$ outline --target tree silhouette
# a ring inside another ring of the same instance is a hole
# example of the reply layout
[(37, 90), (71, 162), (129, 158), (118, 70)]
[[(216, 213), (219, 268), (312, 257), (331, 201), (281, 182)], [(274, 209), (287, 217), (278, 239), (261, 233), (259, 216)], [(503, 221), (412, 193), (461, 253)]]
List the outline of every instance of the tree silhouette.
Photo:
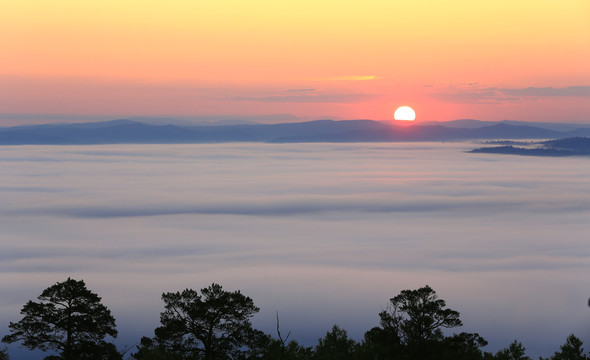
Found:
[(347, 331), (341, 328), (337, 325), (334, 325), (331, 331), (326, 333), (325, 337), (318, 340), (318, 344), (315, 348), (315, 353), (313, 359), (320, 360), (332, 360), (351, 359), (356, 351), (358, 351), (358, 344), (353, 340), (348, 337)]
[(387, 359), (391, 360), (400, 359), (408, 359), (405, 355), (405, 351), (399, 337), (399, 335), (396, 330), (382, 323), (382, 327), (375, 327), (371, 329), (364, 334), (364, 340), (361, 345), (363, 354), (369, 359)]
[(6, 348), (0, 350), (0, 360), (9, 360), (9, 357), (8, 352)]
[(526, 349), (520, 341), (514, 340), (509, 346), (509, 347), (501, 350), (496, 353), (495, 358), (498, 360), (531, 360), (531, 358), (526, 355)]
[(280, 329), (279, 315), (277, 310), (276, 315), (276, 328), (278, 339), (279, 340), (281, 345), (280, 350), (280, 355), (279, 360), (283, 360), (284, 358), (287, 342), (291, 334), (290, 330), (285, 338), (283, 338)]
[(214, 283), (209, 287), (201, 289), (200, 293), (191, 289), (173, 293), (163, 293), (162, 298), (165, 304), (165, 311), (161, 313), (161, 326), (155, 329), (155, 340), (143, 338), (139, 352), (133, 356), (137, 359), (149, 359), (148, 354), (158, 352), (167, 356), (162, 358), (196, 358), (208, 360), (214, 360), (235, 359), (246, 354), (249, 349), (256, 348), (262, 333), (253, 329), (249, 319), (260, 310), (253, 303), (252, 299), (243, 295), (238, 291), (232, 292), (224, 291), (220, 285)]
[(560, 347), (560, 351), (553, 353), (555, 354), (548, 359), (550, 360), (586, 360), (590, 359), (590, 357), (584, 354), (583, 344), (582, 340), (578, 338), (571, 333), (566, 340), (566, 343)]
[(438, 297), (432, 288), (427, 285), (416, 290), (404, 290), (398, 295), (390, 299), (390, 308), (380, 313), (381, 325), (391, 332), (398, 334), (398, 338), (410, 357), (414, 359), (427, 359), (432, 357), (435, 344), (443, 339), (442, 328), (454, 328), (462, 325), (457, 311), (445, 308), (446, 302)]
[[(38, 298), (39, 302), (28, 301), (21, 310), (23, 317), (19, 322), (9, 324), (10, 334), (3, 337), (2, 342), (10, 343), (19, 342), (24, 346), (32, 350), (37, 349), (44, 351), (56, 351), (61, 354), (58, 358), (66, 360), (83, 359), (120, 359), (121, 355), (116, 350), (114, 345), (105, 341), (106, 336), (116, 337), (115, 320), (108, 309), (100, 303), (101, 297), (87, 289), (84, 281), (77, 281), (70, 278), (63, 282), (59, 282), (44, 290)], [(46, 358), (56, 359), (55, 355)]]
[(452, 336), (445, 337), (443, 341), (439, 343), (438, 352), (440, 359), (459, 360), (479, 360), (484, 359), (485, 355), (480, 348), (485, 346), (489, 343), (477, 333), (467, 333), (463, 332)]

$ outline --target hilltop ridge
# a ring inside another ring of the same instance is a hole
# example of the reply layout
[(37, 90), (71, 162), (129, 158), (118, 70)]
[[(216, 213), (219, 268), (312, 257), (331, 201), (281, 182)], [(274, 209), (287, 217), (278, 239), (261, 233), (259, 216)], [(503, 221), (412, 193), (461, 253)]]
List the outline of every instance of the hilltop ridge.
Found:
[(199, 143), (222, 142), (262, 142), (285, 143), (312, 142), (360, 142), (447, 141), (487, 139), (557, 139), (590, 136), (590, 125), (552, 123), (541, 126), (536, 123), (514, 122), (486, 122), (474, 120), (459, 120), (452, 122), (434, 123), (430, 122), (406, 124), (401, 125), (396, 122), (365, 120), (323, 120), (270, 124), (265, 124), (199, 125), (149, 124), (140, 121), (123, 119), (109, 121), (63, 124), (52, 124), (21, 126), (0, 128), (0, 145), (45, 144), (59, 145), (78, 144), (153, 143)]

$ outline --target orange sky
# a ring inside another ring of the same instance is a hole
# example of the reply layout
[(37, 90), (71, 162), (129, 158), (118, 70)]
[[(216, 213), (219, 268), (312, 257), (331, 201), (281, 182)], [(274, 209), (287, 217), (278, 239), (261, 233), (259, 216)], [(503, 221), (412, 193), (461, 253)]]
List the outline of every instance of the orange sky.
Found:
[(324, 117), (390, 119), (397, 105), (411, 105), (416, 111), (418, 120), (449, 120), (460, 118), (590, 122), (590, 2), (586, 0), (408, 1), (378, 0), (351, 1), (189, 0), (84, 0), (3, 0), (0, 5), (0, 124), (37, 121), (63, 114), (64, 118), (148, 115), (192, 116), (207, 115), (251, 115), (285, 113), (308, 119)]

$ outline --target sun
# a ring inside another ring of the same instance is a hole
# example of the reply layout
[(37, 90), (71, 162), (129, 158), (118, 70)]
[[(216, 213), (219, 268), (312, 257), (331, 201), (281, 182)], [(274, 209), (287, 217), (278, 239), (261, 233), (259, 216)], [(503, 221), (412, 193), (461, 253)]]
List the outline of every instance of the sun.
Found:
[(415, 112), (414, 111), (411, 107), (407, 106), (401, 106), (396, 110), (394, 114), (394, 118), (395, 120), (408, 121), (414, 121), (416, 116)]

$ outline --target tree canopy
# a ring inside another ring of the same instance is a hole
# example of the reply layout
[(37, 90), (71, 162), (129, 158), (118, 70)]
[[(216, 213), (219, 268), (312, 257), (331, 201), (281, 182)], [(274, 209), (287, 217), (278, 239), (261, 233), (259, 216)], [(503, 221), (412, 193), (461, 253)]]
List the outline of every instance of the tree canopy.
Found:
[(553, 356), (545, 360), (589, 360), (590, 356), (588, 354), (584, 354), (584, 348), (582, 347), (583, 343), (581, 339), (578, 338), (572, 334), (567, 337), (565, 344), (561, 346), (559, 351), (555, 352)]
[[(101, 304), (101, 297), (87, 289), (83, 280), (77, 281), (68, 277), (66, 281), (57, 283), (44, 290), (38, 298), (39, 302), (29, 301), (21, 309), (22, 319), (17, 322), (9, 324), (10, 334), (3, 337), (2, 342), (10, 343), (19, 342), (27, 348), (58, 352), (60, 359), (68, 360), (81, 359), (115, 359), (121, 357), (113, 345), (105, 341), (106, 336), (116, 337), (115, 321), (108, 308)], [(55, 358), (53, 355), (47, 358)]]
[(495, 359), (500, 360), (531, 360), (531, 358), (526, 355), (526, 349), (520, 341), (514, 340), (508, 347), (501, 350), (496, 353)]
[(263, 334), (253, 329), (250, 320), (253, 315), (259, 311), (251, 299), (237, 291), (231, 292), (223, 290), (221, 286), (215, 283), (208, 287), (201, 289), (200, 293), (191, 289), (186, 289), (181, 292), (165, 293), (161, 297), (165, 304), (165, 311), (161, 313), (160, 320), (162, 325), (155, 329), (155, 338), (151, 342), (145, 338), (142, 342), (143, 347), (135, 358), (142, 359), (147, 358), (147, 354), (156, 350), (176, 354), (182, 358), (189, 358), (193, 356), (207, 360), (235, 359), (244, 354), (248, 348), (254, 348), (258, 338)]
[(357, 351), (358, 344), (353, 340), (348, 337), (347, 331), (341, 328), (337, 325), (334, 325), (331, 331), (327, 332), (324, 338), (320, 338), (315, 349), (314, 360), (337, 360), (349, 358), (352, 358), (353, 354)]
[(433, 350), (433, 344), (443, 339), (442, 328), (454, 328), (462, 325), (458, 311), (446, 308), (446, 302), (438, 297), (436, 293), (430, 286), (427, 285), (416, 290), (404, 290), (398, 295), (390, 299), (390, 305), (388, 309), (380, 313), (381, 325), (395, 335), (410, 357), (416, 359), (422, 359), (429, 358), (428, 353)]
[[(363, 341), (358, 342), (348, 337), (347, 331), (335, 324), (314, 346), (304, 346), (290, 339), (291, 330), (284, 338), (280, 330), (278, 312), (276, 327), (278, 339), (252, 328), (251, 319), (259, 310), (250, 298), (237, 291), (226, 291), (219, 285), (215, 283), (198, 291), (190, 289), (162, 294), (165, 309), (160, 315), (161, 325), (154, 330), (154, 338), (143, 337), (137, 351), (129, 356), (138, 360), (399, 360), (530, 360), (523, 345), (516, 340), (507, 347), (494, 354), (481, 351), (488, 342), (477, 333), (444, 334), (442, 330), (462, 326), (458, 311), (447, 308), (445, 301), (439, 298), (434, 290), (427, 285), (415, 290), (404, 290), (390, 300), (387, 308), (379, 313), (380, 324), (365, 333)], [(122, 355), (113, 344), (104, 340), (109, 336), (116, 337), (115, 320), (96, 294), (87, 289), (85, 283), (68, 278), (65, 282), (55, 284), (44, 290), (36, 302), (30, 300), (21, 308), (22, 320), (9, 324), (10, 334), (3, 337), (2, 341), (8, 343), (20, 342), (26, 348), (53, 352), (44, 360), (122, 360)], [(583, 342), (572, 334), (554, 355), (544, 360), (590, 360), (589, 354), (584, 353)], [(10, 360), (7, 348), (0, 350), (0, 360)]]

